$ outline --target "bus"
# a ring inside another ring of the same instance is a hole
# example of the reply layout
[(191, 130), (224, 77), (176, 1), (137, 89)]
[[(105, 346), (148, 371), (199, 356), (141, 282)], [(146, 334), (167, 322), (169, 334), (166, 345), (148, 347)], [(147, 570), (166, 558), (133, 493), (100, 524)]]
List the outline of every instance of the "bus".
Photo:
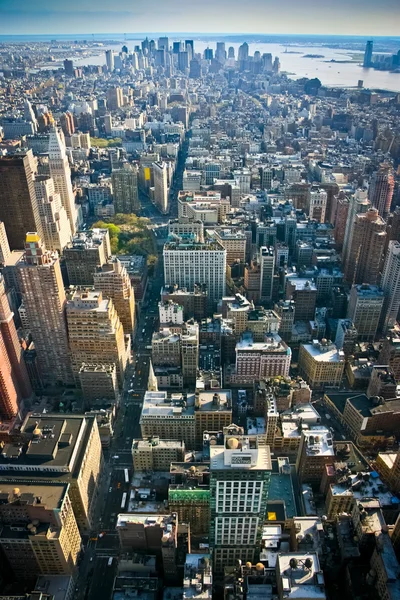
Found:
[(124, 469), (125, 483), (129, 483), (130, 479), (129, 481), (129, 472), (127, 468)]
[(111, 566), (113, 562), (113, 557), (109, 557), (108, 562), (108, 566)]
[(121, 505), (121, 509), (124, 509), (126, 504), (127, 497), (127, 493), (125, 492), (124, 491), (122, 498)]

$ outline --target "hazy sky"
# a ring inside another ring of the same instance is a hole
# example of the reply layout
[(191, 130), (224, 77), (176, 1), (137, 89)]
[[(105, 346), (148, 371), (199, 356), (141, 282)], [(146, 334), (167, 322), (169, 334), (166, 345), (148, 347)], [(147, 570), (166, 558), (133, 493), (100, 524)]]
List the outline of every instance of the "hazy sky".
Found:
[(0, 34), (103, 33), (158, 32), (263, 33), (295, 33), (377, 35), (400, 35), (400, 0), (280, 0), (190, 0), (0, 0)]

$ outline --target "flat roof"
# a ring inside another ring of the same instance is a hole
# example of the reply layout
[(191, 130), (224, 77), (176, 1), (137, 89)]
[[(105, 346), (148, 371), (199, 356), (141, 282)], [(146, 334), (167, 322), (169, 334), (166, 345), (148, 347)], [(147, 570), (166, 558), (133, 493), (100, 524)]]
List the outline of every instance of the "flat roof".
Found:
[[(1, 504), (12, 503), (19, 500), (26, 504), (31, 505), (40, 504), (44, 506), (49, 510), (60, 509), (64, 500), (66, 494), (68, 490), (69, 484), (65, 483), (37, 483), (35, 482), (29, 483), (16, 478), (14, 480), (5, 482), (0, 480), (0, 498)], [(17, 489), (18, 493), (14, 493)]]
[[(309, 553), (291, 552), (293, 553), (278, 553), (277, 563), (283, 589), (284, 597), (302, 599), (307, 598), (326, 599), (324, 579), (320, 566), (317, 554), (315, 552)], [(292, 559), (298, 562), (296, 568), (292, 568), (291, 563)], [(310, 561), (310, 568), (305, 566), (305, 561)]]
[(219, 390), (201, 391), (196, 394), (196, 407), (198, 410), (206, 412), (207, 411), (215, 412), (222, 411), (232, 411), (232, 395), (231, 390), (221, 389), (223, 390), (217, 389)]

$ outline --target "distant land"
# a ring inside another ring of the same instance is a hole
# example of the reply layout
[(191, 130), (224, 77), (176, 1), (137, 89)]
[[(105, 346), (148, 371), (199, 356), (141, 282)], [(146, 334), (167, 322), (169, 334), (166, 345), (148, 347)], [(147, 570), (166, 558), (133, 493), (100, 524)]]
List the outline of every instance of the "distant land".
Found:
[(289, 34), (265, 34), (255, 33), (241, 34), (233, 33), (229, 34), (225, 33), (179, 32), (94, 33), (89, 32), (85, 34), (48, 34), (16, 35), (0, 35), (0, 43), (9, 42), (22, 43), (30, 41), (35, 42), (56, 40), (61, 41), (105, 41), (109, 43), (113, 41), (129, 41), (141, 39), (147, 37), (155, 39), (163, 35), (167, 35), (172, 39), (191, 39), (206, 40), (210, 42), (220, 41), (242, 43), (246, 41), (250, 43), (278, 43), (289, 46), (306, 45), (314, 45), (353, 50), (363, 50), (367, 40), (372, 39), (374, 43), (374, 52), (393, 52), (398, 50), (400, 46), (400, 36), (368, 36)]

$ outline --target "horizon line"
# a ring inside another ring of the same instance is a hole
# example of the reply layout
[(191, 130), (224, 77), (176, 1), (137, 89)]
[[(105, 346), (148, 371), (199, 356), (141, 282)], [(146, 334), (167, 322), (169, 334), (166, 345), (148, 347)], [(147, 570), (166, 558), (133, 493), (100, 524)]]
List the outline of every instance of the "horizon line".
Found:
[(177, 36), (181, 35), (200, 36), (207, 36), (211, 37), (218, 36), (226, 37), (233, 36), (268, 36), (311, 37), (309, 36), (317, 37), (360, 38), (369, 38), (400, 39), (399, 35), (362, 34), (316, 33), (263, 33), (257, 32), (253, 33), (249, 32), (192, 32), (184, 31), (180, 32), (174, 31), (138, 31), (134, 32), (91, 32), (79, 33), (75, 32), (51, 33), (46, 32), (36, 33), (0, 33), (0, 37), (55, 36), (88, 36), (86, 37), (105, 35), (109, 36), (113, 35), (120, 36), (132, 35), (149, 36)]

